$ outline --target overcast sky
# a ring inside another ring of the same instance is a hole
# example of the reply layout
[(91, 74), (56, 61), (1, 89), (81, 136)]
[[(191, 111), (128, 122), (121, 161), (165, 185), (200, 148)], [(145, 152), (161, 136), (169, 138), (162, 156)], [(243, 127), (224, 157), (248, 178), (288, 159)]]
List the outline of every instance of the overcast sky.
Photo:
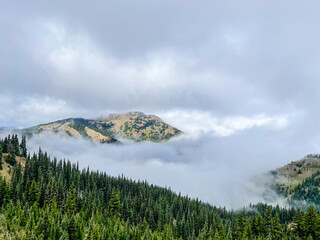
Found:
[[(138, 111), (155, 114), (186, 132), (192, 141), (181, 140), (178, 145), (187, 148), (191, 145), (201, 146), (196, 151), (207, 151), (198, 158), (226, 160), (231, 148), (238, 161), (249, 158), (251, 164), (272, 168), (302, 157), (311, 152), (320, 152), (320, 67), (320, 33), (319, 29), (320, 15), (320, 3), (316, 1), (269, 0), (263, 1), (212, 1), (160, 0), (76, 1), (11, 1), (0, 0), (0, 127), (25, 127), (69, 117), (80, 117), (93, 118), (113, 112)], [(166, 161), (158, 150), (149, 157)], [(187, 152), (178, 160), (190, 163), (190, 156)]]

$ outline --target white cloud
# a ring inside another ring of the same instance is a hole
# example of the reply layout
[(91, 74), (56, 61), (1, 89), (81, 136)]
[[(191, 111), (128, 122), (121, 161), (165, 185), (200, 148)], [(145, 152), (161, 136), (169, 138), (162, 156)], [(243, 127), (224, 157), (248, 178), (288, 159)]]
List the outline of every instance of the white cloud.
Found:
[(258, 114), (251, 117), (239, 116), (218, 118), (213, 116), (210, 112), (194, 111), (178, 111), (172, 111), (166, 112), (161, 115), (165, 121), (166, 121), (188, 133), (195, 133), (200, 131), (209, 132), (213, 132), (217, 136), (223, 137), (232, 135), (241, 131), (255, 127), (267, 127), (280, 130), (286, 127), (288, 123), (288, 116), (284, 115), (276, 116), (267, 116), (263, 114)]

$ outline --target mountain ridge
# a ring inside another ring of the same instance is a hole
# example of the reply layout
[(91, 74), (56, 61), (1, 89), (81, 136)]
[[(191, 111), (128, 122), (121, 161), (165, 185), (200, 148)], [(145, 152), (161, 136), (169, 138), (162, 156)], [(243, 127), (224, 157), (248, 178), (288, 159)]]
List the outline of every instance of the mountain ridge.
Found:
[(38, 135), (41, 136), (46, 132), (51, 131), (56, 133), (60, 132), (64, 133), (67, 137), (74, 137), (88, 139), (97, 144), (100, 143), (120, 143), (122, 138), (125, 139), (131, 139), (138, 142), (143, 141), (160, 142), (164, 142), (182, 133), (180, 130), (162, 121), (158, 116), (145, 114), (141, 112), (131, 112), (127, 113), (117, 113), (111, 114), (106, 117), (100, 117), (96, 119), (74, 118), (68, 118), (34, 126), (20, 130), (21, 134), (28, 136)]

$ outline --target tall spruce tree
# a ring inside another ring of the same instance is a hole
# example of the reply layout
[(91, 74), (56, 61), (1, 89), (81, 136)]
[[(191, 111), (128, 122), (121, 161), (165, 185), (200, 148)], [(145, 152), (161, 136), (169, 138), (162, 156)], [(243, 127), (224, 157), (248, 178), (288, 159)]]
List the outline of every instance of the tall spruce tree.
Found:
[(3, 160), (2, 155), (2, 147), (0, 143), (0, 170), (4, 169), (3, 168), (2, 164), (3, 166), (3, 161), (2, 158)]
[(27, 157), (27, 152), (26, 141), (26, 137), (24, 136), (22, 136), (22, 139), (20, 145), (20, 153), (22, 157)]
[(304, 215), (303, 211), (300, 210), (302, 209), (298, 209), (293, 219), (293, 223), (294, 223), (293, 227), (293, 231), (295, 234), (296, 235), (301, 238), (304, 236)]
[(31, 204), (36, 203), (38, 202), (39, 196), (39, 191), (38, 186), (35, 180), (33, 180), (30, 187), (28, 194), (28, 199)]
[(72, 184), (69, 191), (66, 205), (66, 209), (69, 214), (71, 214), (75, 213), (76, 209), (76, 190), (74, 186), (74, 183), (72, 183)]
[(277, 212), (275, 216), (272, 220), (272, 239), (277, 240), (283, 239), (282, 238), (282, 231), (280, 223), (280, 221), (278, 213)]
[(309, 206), (305, 215), (304, 220), (305, 231), (305, 235), (307, 238), (310, 234), (311, 235), (313, 239), (318, 239), (319, 235), (320, 237), (319, 226), (319, 217), (313, 205)]
[(121, 216), (120, 211), (121, 206), (120, 199), (118, 192), (114, 189), (113, 189), (109, 203), (109, 211), (111, 215), (117, 217), (117, 218)]

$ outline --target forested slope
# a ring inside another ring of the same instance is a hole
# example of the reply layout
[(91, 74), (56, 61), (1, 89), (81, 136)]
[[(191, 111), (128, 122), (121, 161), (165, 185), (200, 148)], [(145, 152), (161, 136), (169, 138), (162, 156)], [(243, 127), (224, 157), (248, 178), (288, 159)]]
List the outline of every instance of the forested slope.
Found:
[[(319, 239), (319, 216), (311, 206), (306, 214), (292, 208), (286, 209), (259, 204), (237, 212), (217, 208), (199, 201), (147, 183), (133, 181), (124, 177), (112, 177), (104, 173), (86, 169), (80, 170), (77, 164), (72, 164), (68, 161), (63, 160), (51, 159), (48, 154), (40, 150), (37, 154), (27, 155), (25, 146), (25, 138), (20, 144), (16, 135), (0, 140), (0, 147), (2, 152), (10, 157), (0, 160), (0, 165), (8, 161), (13, 167), (11, 181), (0, 179), (0, 239), (282, 239), (305, 239), (311, 235), (315, 239)], [(26, 159), (24, 168), (16, 160), (17, 156)]]

